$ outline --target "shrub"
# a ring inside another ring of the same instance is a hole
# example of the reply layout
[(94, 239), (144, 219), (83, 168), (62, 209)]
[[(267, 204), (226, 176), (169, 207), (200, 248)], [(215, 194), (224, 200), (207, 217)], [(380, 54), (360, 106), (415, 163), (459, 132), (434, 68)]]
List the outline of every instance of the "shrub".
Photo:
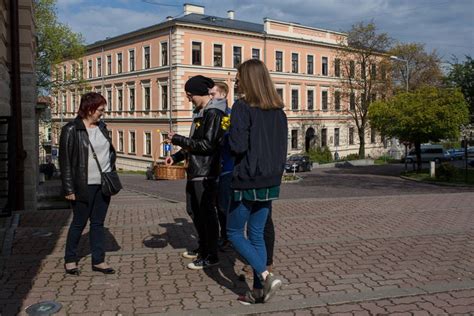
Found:
[(333, 161), (333, 158), (331, 152), (327, 146), (326, 146), (322, 148), (320, 147), (315, 148), (317, 149), (311, 149), (308, 153), (308, 154), (313, 162), (324, 163), (328, 163)]
[(344, 157), (343, 160), (349, 161), (352, 160), (357, 160), (359, 159), (359, 155), (355, 153), (351, 153), (353, 154), (350, 154)]
[(454, 178), (457, 174), (458, 171), (456, 167), (449, 163), (446, 162), (441, 164), (437, 169), (436, 167), (436, 178), (442, 180), (449, 181)]

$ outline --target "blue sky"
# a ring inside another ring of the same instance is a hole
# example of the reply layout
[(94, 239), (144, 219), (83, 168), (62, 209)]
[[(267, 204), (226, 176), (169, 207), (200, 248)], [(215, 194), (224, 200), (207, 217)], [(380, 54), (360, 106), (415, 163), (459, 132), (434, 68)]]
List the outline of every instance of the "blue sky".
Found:
[(463, 61), (465, 55), (474, 56), (474, 0), (286, 0), (281, 1), (269, 0), (203, 0), (185, 1), (159, 0), (57, 0), (58, 14), (60, 21), (70, 26), (73, 31), (82, 33), (88, 43), (114, 36), (162, 22), (169, 16), (178, 16), (182, 14), (184, 2), (205, 6), (205, 14), (225, 17), (227, 10), (234, 10), (236, 19), (259, 23), (263, 23), (263, 17), (299, 23), (310, 26), (338, 31), (348, 31), (353, 24), (361, 21), (368, 22), (373, 19), (380, 32), (386, 32), (397, 41), (425, 43), (427, 51), (435, 49), (444, 61), (450, 61), (453, 54)]

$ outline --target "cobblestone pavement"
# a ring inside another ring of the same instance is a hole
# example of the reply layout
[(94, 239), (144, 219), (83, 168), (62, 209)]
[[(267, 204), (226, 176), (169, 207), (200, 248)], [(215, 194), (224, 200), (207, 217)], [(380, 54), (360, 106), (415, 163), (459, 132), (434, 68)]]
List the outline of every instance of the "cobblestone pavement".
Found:
[[(82, 274), (78, 277), (64, 275), (62, 258), (67, 229), (71, 214), (69, 210), (54, 210), (21, 214), (10, 249), (0, 257), (0, 315), (26, 315), (24, 309), (31, 304), (46, 300), (54, 300), (64, 305), (58, 315), (153, 315), (162, 313), (180, 315), (238, 314), (319, 315), (474, 315), (474, 194), (464, 189), (429, 187), (432, 191), (409, 181), (405, 186), (414, 185), (414, 192), (401, 189), (389, 195), (363, 196), (368, 194), (338, 196), (286, 198), (275, 202), (273, 215), (277, 233), (275, 260), (275, 273), (283, 278), (284, 284), (278, 295), (268, 303), (244, 307), (236, 301), (237, 296), (248, 289), (248, 284), (238, 279), (243, 264), (232, 251), (221, 254), (221, 265), (205, 271), (191, 271), (184, 267), (190, 261), (180, 257), (180, 251), (196, 245), (193, 227), (184, 209), (184, 203), (167, 201), (150, 194), (138, 193), (126, 185), (126, 189), (113, 199), (106, 222), (107, 261), (117, 270), (117, 274), (107, 276), (91, 272), (87, 232), (80, 245)], [(396, 187), (405, 181), (385, 175), (374, 175), (367, 178), (386, 183), (390, 187)], [(330, 173), (314, 173), (315, 181), (324, 175), (330, 178)], [(353, 172), (343, 177), (361, 177)], [(369, 183), (362, 183), (363, 192), (369, 187)], [(177, 182), (168, 182), (169, 186), (179, 186)], [(303, 181), (298, 190), (302, 191)]]

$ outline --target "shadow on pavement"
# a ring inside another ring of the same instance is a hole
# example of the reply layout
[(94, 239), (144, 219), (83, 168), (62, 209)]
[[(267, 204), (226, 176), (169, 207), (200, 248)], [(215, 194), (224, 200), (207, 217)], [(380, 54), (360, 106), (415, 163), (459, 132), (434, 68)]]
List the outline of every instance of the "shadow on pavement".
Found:
[(230, 249), (225, 252), (219, 252), (219, 256), (220, 264), (214, 267), (203, 270), (206, 274), (208, 276), (218, 284), (228, 289), (237, 295), (242, 295), (250, 289), (245, 279), (243, 281), (235, 271), (235, 264), (237, 260), (243, 261), (240, 257), (233, 249)]
[[(47, 281), (43, 278), (38, 277), (42, 270), (44, 264), (51, 264), (43, 261), (46, 257), (56, 251), (62, 230), (66, 226), (71, 214), (71, 210), (52, 210), (50, 211), (21, 212), (18, 227), (14, 228), (14, 238), (11, 247), (11, 254), (0, 257), (0, 315), (16, 315), (22, 313), (20, 309), (28, 297), (28, 295), (33, 286), (46, 286)], [(37, 299), (26, 301), (28, 305), (45, 300), (39, 297)]]
[[(117, 242), (115, 238), (108, 228), (104, 228), (105, 240), (104, 248), (105, 248), (106, 255), (107, 257), (107, 252), (115, 252), (121, 249), (120, 245)], [(78, 247), (78, 255), (81, 261), (85, 257), (91, 254), (91, 249), (89, 244), (90, 242), (89, 236), (89, 232), (85, 233), (81, 237)]]
[(165, 223), (159, 224), (160, 227), (164, 227), (167, 230), (161, 234), (153, 234), (143, 240), (143, 245), (149, 248), (163, 248), (169, 245), (175, 249), (185, 248), (190, 249), (194, 249), (198, 246), (194, 231), (194, 225), (185, 218), (175, 218), (173, 223)]

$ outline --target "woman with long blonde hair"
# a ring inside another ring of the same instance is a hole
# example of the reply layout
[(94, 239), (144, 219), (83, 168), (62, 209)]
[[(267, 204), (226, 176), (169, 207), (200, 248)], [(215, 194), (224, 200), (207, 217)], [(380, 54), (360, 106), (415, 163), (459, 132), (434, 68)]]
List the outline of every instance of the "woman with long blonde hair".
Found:
[[(236, 82), (241, 98), (235, 102), (232, 108), (229, 141), (231, 150), (235, 160), (235, 164), (231, 186), (233, 190), (232, 203), (227, 222), (228, 237), (234, 247), (247, 261), (254, 270), (254, 279), (253, 290), (240, 297), (239, 301), (244, 304), (266, 303), (276, 292), (281, 287), (282, 281), (266, 269), (267, 258), (264, 237), (264, 229), (268, 214), (271, 207), (272, 200), (278, 199), (281, 181), (287, 154), (287, 137), (288, 131), (286, 115), (283, 110), (284, 104), (277, 93), (265, 64), (259, 60), (251, 59), (240, 65), (236, 77)], [(244, 233), (246, 225), (248, 240)]]

